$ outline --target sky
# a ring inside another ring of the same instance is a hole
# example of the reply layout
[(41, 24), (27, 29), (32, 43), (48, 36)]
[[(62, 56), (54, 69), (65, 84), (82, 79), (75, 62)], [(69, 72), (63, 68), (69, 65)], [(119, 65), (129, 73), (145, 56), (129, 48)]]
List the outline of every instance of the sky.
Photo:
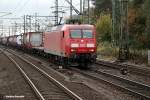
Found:
[[(41, 16), (47, 16), (50, 15), (50, 16), (53, 16), (53, 13), (52, 12), (54, 11), (54, 8), (50, 8), (52, 7), (55, 6), (55, 0), (0, 0), (0, 36), (2, 33), (6, 33), (6, 32), (2, 32), (6, 30), (8, 34), (8, 27), (12, 26), (12, 23), (17, 22), (23, 23), (23, 17), (24, 15), (35, 15), (36, 12), (38, 15), (41, 15)], [(58, 0), (59, 3), (59, 6), (66, 6), (69, 7), (69, 4), (65, 0)], [(79, 10), (80, 9), (80, 0), (72, 0), (73, 1), (73, 5)], [(63, 15), (65, 19), (66, 17), (69, 17), (69, 8), (63, 8), (67, 12)], [(1, 18), (22, 18), (17, 20), (7, 20), (8, 19), (2, 20)], [(2, 27), (3, 27), (3, 31), (2, 31)], [(75, 12), (72, 13), (75, 14)], [(4, 16), (5, 14), (6, 16)]]
[[(23, 21), (23, 16), (26, 15), (35, 15), (36, 12), (38, 14), (36, 15), (43, 16), (54, 16), (54, 14), (52, 13), (54, 10), (54, 8), (51, 8), (55, 6), (55, 0), (0, 0), (0, 37), (2, 33), (7, 33), (7, 35), (10, 30), (7, 30), (11, 27), (12, 27), (15, 22), (18, 23), (23, 23), (24, 19)], [(65, 6), (65, 8), (60, 8), (61, 11), (61, 9), (65, 11), (65, 14), (60, 14), (60, 18), (61, 17), (63, 16), (64, 20), (65, 18), (69, 18), (69, 14), (70, 10), (69, 5), (65, 0), (58, 0), (59, 4), (59, 6)], [(79, 11), (80, 9), (80, 0), (72, 0), (73, 4), (73, 6), (75, 6)], [(10, 19), (12, 20), (5, 19), (1, 19), (4, 18), (20, 18), (15, 20), (13, 19), (14, 20)], [(73, 14), (77, 14), (74, 12), (73, 10)], [(12, 29), (13, 31), (13, 28)]]
[[(13, 13), (4, 17), (6, 18), (11, 17), (11, 18), (18, 17), (16, 18), (21, 17), (24, 15), (32, 15), (36, 13), (38, 13), (38, 15), (52, 15), (52, 13), (53, 9), (50, 7), (54, 6), (55, 0), (0, 0), (0, 16), (6, 15), (5, 14), (1, 12)], [(59, 6), (66, 6), (70, 7), (69, 6), (65, 1), (66, 0), (58, 0), (59, 2)], [(81, 0), (71, 0), (73, 1), (73, 5), (79, 9), (79, 1)], [(69, 15), (69, 9), (64, 8), (66, 12), (65, 17)], [(0, 22), (1, 24), (1, 20)]]
[[(26, 14), (38, 12), (40, 14), (46, 14), (50, 13), (52, 9), (50, 7), (54, 6), (54, 4), (55, 0), (0, 0), (0, 12), (12, 12), (14, 16), (15, 15), (18, 16), (18, 15), (20, 16)], [(65, 5), (70, 6), (64, 1), (66, 0), (57, 0), (59, 1), (59, 5), (62, 6), (67, 6)], [(81, 0), (71, 0), (73, 1), (73, 5), (75, 5), (78, 9), (79, 7), (79, 1)]]

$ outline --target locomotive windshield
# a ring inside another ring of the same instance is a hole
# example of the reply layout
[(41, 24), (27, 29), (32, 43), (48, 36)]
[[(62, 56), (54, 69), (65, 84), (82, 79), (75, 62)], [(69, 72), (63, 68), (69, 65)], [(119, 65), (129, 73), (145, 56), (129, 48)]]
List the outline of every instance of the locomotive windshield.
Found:
[(70, 37), (73, 38), (93, 38), (93, 31), (91, 30), (70, 30)]
[(81, 30), (71, 30), (71, 35), (70, 33), (71, 38), (82, 38), (82, 35)]
[(83, 30), (83, 38), (93, 38), (92, 30)]

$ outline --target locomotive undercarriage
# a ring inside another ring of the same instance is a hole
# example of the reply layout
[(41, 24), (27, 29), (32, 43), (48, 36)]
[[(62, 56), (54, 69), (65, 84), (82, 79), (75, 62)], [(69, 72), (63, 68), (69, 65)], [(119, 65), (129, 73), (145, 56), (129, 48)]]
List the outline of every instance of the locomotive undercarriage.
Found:
[(90, 67), (88, 66), (90, 65), (94, 63), (95, 63), (96, 59), (96, 54), (94, 53), (89, 53), (87, 54), (72, 54), (69, 60), (73, 63), (77, 63), (79, 67), (86, 68)]
[(60, 66), (66, 67), (73, 66), (78, 66), (84, 68), (88, 68), (89, 66), (90, 65), (94, 63), (95, 63), (96, 59), (96, 54), (94, 53), (90, 53), (92, 54), (73, 54), (69, 57), (71, 58), (59, 56), (53, 55), (46, 55), (46, 57), (50, 59), (50, 61), (54, 63), (55, 64), (59, 65)]
[(66, 67), (73, 66), (79, 66), (81, 68), (89, 68), (91, 64), (95, 63), (96, 59), (96, 53), (88, 53), (74, 54), (76, 53), (71, 54), (69, 58), (68, 57), (64, 57), (50, 54), (46, 53), (43, 52), (45, 51), (41, 51), (33, 49), (29, 50), (26, 49), (22, 51), (26, 51), (27, 53), (31, 52), (29, 53), (35, 54), (41, 56), (43, 56), (45, 58), (51, 60), (49, 61), (60, 66)]

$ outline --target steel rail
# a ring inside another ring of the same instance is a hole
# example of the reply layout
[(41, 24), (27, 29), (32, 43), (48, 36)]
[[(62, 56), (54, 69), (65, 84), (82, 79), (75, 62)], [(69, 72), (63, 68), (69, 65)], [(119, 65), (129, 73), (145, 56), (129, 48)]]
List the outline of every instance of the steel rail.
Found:
[[(111, 62), (105, 61), (104, 61), (97, 59), (98, 61), (96, 63), (97, 65), (101, 65), (115, 69), (127, 68), (129, 71), (130, 72), (131, 72), (144, 75), (148, 75), (149, 77), (150, 73), (150, 68), (136, 66), (134, 65), (123, 64), (123, 65)], [(140, 70), (140, 71), (139, 72), (139, 70)]]
[(7, 59), (11, 59), (9, 60), (14, 63), (17, 68), (23, 76), (28, 83), (35, 93), (39, 100), (45, 100), (45, 99), (41, 93), (40, 92), (35, 85), (31, 80), (29, 77), (21, 67), (14, 59), (4, 52), (3, 53), (9, 58)]
[(31, 65), (38, 71), (42, 74), (46, 76), (51, 82), (53, 82), (66, 93), (72, 97), (73, 99), (78, 100), (83, 100), (83, 99), (69, 89), (61, 83), (47, 73), (43, 70), (38, 67), (29, 61), (18, 55), (9, 51), (7, 52), (9, 52), (16, 56), (25, 62)]
[[(120, 76), (114, 75), (113, 74), (101, 71), (96, 71), (96, 73), (106, 75), (104, 76), (112, 77), (121, 81), (123, 81), (129, 84), (131, 84), (135, 86), (136, 84), (138, 87), (142, 87), (142, 88), (147, 90), (148, 88), (150, 91), (150, 86), (142, 83), (138, 82), (128, 79), (124, 78)], [(141, 95), (150, 99), (150, 96), (148, 96), (144, 94), (137, 92), (137, 94)], [(135, 90), (135, 92), (136, 92), (136, 91)]]
[(95, 76), (97, 75), (92, 75), (84, 71), (84, 72), (80, 70), (75, 68), (70, 68), (73, 70), (77, 71), (79, 73), (89, 77), (93, 79), (101, 82), (102, 81), (114, 86), (129, 92), (133, 94), (141, 97), (145, 99), (143, 100), (147, 99), (145, 100), (150, 100), (150, 96), (148, 96), (133, 90), (126, 87), (122, 85), (117, 84), (113, 82), (109, 81), (108, 80), (101, 77)]

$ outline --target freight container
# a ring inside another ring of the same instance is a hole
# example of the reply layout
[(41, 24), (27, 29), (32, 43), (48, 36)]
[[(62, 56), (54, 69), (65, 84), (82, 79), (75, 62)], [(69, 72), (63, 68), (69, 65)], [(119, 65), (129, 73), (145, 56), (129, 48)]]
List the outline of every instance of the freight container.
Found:
[(7, 45), (7, 43), (8, 37), (3, 37), (2, 42), (2, 44)]
[(42, 43), (43, 45), (43, 33), (41, 32), (29, 32), (24, 34), (23, 35), (23, 44), (25, 47), (26, 48), (39, 48), (43, 46)]
[(20, 35), (18, 35), (17, 38), (16, 42), (17, 40), (17, 46), (21, 46), (22, 42), (21, 40), (22, 36)]

